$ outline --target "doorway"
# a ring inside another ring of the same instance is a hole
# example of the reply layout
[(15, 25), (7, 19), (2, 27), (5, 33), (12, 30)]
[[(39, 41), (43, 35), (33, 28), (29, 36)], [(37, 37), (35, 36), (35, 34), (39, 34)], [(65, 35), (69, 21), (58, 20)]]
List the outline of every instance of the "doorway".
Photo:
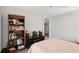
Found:
[(44, 35), (47, 39), (49, 36), (49, 19), (48, 18), (44, 18)]

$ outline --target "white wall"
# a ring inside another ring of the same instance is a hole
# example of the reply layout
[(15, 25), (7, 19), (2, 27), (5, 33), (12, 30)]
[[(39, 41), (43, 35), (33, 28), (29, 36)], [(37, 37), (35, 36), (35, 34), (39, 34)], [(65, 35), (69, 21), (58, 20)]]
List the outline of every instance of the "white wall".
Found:
[(33, 10), (32, 12), (28, 12), (27, 10), (27, 12), (25, 11), (13, 8), (9, 8), (8, 6), (8, 8), (4, 7), (5, 8), (1, 8), (2, 15), (3, 25), (3, 41), (2, 39), (3, 43), (3, 45), (2, 43), (3, 47), (6, 47), (7, 46), (8, 34), (8, 14), (12, 14), (21, 15), (25, 16), (25, 27), (26, 25), (25, 29), (29, 31), (30, 33), (35, 30), (36, 31), (40, 31), (38, 30), (43, 31), (43, 27), (42, 22), (43, 24), (42, 15), (36, 14), (38, 13), (33, 13)]
[(63, 15), (57, 16), (52, 17), (51, 23), (52, 21), (52, 28), (51, 26), (52, 31), (51, 29), (52, 34), (51, 32), (51, 37), (56, 37), (65, 39), (71, 41), (76, 41), (74, 40), (79, 39), (79, 11), (74, 11), (76, 12), (68, 13)]
[(28, 19), (26, 21), (26, 31), (27, 29), (30, 33), (30, 34), (34, 31), (43, 31), (43, 26), (42, 22), (43, 24), (42, 16), (38, 15), (32, 15), (28, 16)]
[(0, 52), (1, 50), (1, 28), (2, 30), (1, 25), (1, 13), (0, 16)]

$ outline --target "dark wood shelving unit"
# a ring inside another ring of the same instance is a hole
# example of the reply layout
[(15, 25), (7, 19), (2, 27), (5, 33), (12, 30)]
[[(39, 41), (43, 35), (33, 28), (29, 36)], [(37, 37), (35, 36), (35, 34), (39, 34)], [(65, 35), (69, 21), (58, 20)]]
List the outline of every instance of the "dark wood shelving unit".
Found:
[(26, 40), (25, 33), (25, 17), (24, 16), (14, 15), (8, 14), (8, 45), (7, 45), (9, 52), (16, 52), (25, 48), (26, 43), (25, 38)]

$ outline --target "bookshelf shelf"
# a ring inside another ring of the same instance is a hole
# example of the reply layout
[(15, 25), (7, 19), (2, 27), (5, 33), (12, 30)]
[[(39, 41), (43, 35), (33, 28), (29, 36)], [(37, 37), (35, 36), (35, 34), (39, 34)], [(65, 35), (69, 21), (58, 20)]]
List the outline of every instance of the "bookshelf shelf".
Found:
[(13, 52), (16, 51), (14, 52), (24, 49), (26, 44), (25, 43), (25, 17), (24, 16), (14, 15), (9, 14), (8, 17), (8, 45), (7, 45), (10, 52)]

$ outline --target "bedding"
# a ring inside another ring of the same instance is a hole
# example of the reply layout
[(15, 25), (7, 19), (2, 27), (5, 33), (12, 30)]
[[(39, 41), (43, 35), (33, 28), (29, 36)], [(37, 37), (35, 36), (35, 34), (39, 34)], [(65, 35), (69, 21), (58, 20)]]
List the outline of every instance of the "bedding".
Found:
[(32, 45), (28, 51), (28, 53), (79, 53), (79, 45), (75, 43), (69, 42), (61, 39), (55, 38), (51, 38), (53, 39), (47, 39), (43, 41), (41, 41)]

